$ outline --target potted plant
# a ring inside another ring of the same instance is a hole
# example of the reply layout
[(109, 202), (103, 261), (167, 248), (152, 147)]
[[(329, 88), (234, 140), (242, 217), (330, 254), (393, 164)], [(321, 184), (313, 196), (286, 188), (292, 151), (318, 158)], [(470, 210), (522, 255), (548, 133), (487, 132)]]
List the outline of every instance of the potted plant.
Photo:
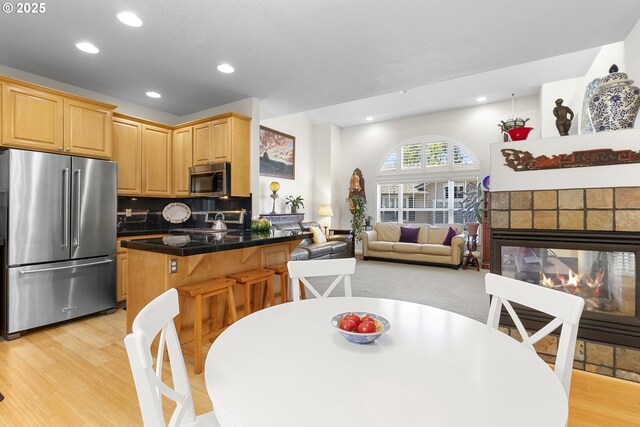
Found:
[(482, 190), (477, 181), (474, 183), (468, 183), (463, 194), (463, 201), (458, 202), (461, 207), (458, 211), (462, 212), (464, 222), (465, 222), (469, 235), (476, 235), (480, 224), (482, 223), (482, 216), (483, 212), (482, 208), (483, 196)]
[(361, 241), (360, 232), (363, 230), (367, 215), (366, 210), (367, 208), (366, 199), (357, 195), (355, 195), (350, 198), (351, 199), (347, 198), (347, 201), (353, 209), (353, 215), (351, 221), (351, 226), (355, 241)]
[(300, 207), (304, 207), (303, 201), (303, 197), (301, 196), (297, 196), (295, 197), (291, 195), (290, 195), (288, 196), (287, 196), (285, 200), (286, 200), (285, 205), (290, 205), (291, 207), (291, 213), (293, 214), (297, 213), (298, 208)]

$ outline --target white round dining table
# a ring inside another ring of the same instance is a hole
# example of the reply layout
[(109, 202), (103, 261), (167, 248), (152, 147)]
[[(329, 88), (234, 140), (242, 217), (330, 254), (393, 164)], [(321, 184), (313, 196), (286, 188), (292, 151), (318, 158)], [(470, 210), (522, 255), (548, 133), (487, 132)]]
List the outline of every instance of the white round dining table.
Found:
[[(475, 320), (444, 310), (414, 303), (385, 299), (353, 297), (329, 297), (282, 304), (258, 311), (234, 323), (215, 340), (206, 358), (205, 375), (206, 387), (221, 427), (396, 427), (429, 426), (546, 427), (565, 426), (568, 414), (568, 401), (562, 385), (551, 369), (536, 354), (503, 333)], [(346, 311), (374, 313), (388, 319), (392, 328), (376, 341), (367, 345), (349, 343), (331, 323), (332, 316)]]

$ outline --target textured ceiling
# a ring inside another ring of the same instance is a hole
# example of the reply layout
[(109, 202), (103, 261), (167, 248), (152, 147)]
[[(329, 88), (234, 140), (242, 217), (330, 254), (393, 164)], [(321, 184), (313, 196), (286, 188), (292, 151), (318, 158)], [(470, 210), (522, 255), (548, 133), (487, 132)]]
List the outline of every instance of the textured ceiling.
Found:
[[(0, 64), (19, 69), (181, 116), (252, 96), (262, 99), (261, 108), (267, 117), (309, 110), (457, 78), (591, 48), (623, 40), (640, 16), (640, 0), (622, 0), (610, 3), (599, 0), (478, 1), (474, 0), (409, 0), (392, 2), (379, 0), (300, 0), (296, 1), (216, 0), (169, 1), (165, 0), (61, 0), (46, 3), (47, 11), (40, 15), (0, 14)], [(114, 16), (123, 9), (136, 12), (145, 23), (141, 28), (125, 27)], [(90, 55), (78, 51), (74, 45), (81, 40), (89, 40), (100, 48), (100, 55)], [(221, 74), (214, 68), (223, 61), (235, 65), (236, 73), (229, 75)], [(150, 89), (164, 94), (160, 100), (149, 99), (143, 94)]]

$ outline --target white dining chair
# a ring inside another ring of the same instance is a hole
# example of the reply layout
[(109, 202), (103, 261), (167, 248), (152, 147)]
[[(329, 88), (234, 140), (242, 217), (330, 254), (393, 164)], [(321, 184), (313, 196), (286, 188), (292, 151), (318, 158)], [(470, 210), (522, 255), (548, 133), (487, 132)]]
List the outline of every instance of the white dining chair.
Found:
[[(535, 352), (534, 344), (560, 327), (561, 327), (554, 372), (562, 384), (568, 397), (570, 389), (572, 370), (579, 321), (584, 307), (584, 299), (574, 295), (494, 274), (488, 273), (485, 277), (485, 291), (492, 296), (487, 325), (498, 329), (502, 305), (506, 308), (522, 338), (522, 342), (526, 347)], [(531, 336), (527, 332), (510, 302), (514, 302), (545, 313), (555, 318)]]
[[(179, 301), (176, 289), (170, 289), (154, 299), (137, 314), (132, 326), (132, 333), (128, 334), (124, 340), (136, 388), (144, 425), (148, 427), (166, 426), (162, 405), (163, 395), (174, 401), (176, 406), (169, 423), (168, 427), (206, 426), (219, 427), (219, 423), (213, 411), (197, 416), (195, 414), (188, 376), (173, 319), (179, 314)], [(163, 360), (165, 344), (168, 351), (170, 368), (173, 381), (173, 389), (162, 381)], [(152, 342), (160, 332), (158, 348), (154, 372), (151, 348)]]
[[(352, 296), (350, 276), (355, 273), (356, 262), (355, 258), (343, 258), (343, 259), (303, 261), (289, 261), (288, 265), (293, 301), (300, 301), (300, 282), (317, 298), (326, 298), (342, 280), (344, 283), (344, 288), (345, 296), (350, 297)], [(329, 276), (336, 276), (335, 279), (323, 294), (320, 294), (307, 279), (311, 277), (326, 277)]]

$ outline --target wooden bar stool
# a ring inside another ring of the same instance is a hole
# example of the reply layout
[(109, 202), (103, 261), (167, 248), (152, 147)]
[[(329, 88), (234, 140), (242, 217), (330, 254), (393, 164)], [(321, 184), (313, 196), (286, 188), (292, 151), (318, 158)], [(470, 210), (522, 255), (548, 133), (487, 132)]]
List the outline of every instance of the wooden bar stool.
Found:
[(258, 293), (258, 288), (253, 285), (264, 283), (266, 283), (266, 290), (271, 306), (275, 306), (275, 299), (273, 289), (273, 280), (274, 272), (271, 270), (262, 268), (240, 273), (231, 274), (226, 277), (235, 280), (236, 284), (244, 286), (244, 315), (246, 316), (252, 312), (251, 303), (251, 287), (254, 286), (254, 309), (259, 309), (258, 305), (261, 299)]
[[(188, 331), (193, 330), (193, 340), (181, 342), (181, 346), (194, 342), (193, 350), (183, 347), (184, 351), (189, 352), (193, 351), (195, 362), (195, 373), (198, 374), (202, 372), (203, 368), (203, 353), (202, 351), (203, 339), (210, 340), (218, 335), (237, 320), (237, 316), (233, 291), (233, 287), (236, 281), (223, 277), (221, 277), (194, 284), (176, 288), (180, 298), (180, 317), (177, 322), (178, 324), (177, 331), (179, 336)], [(223, 322), (227, 322), (222, 327), (214, 330), (215, 317), (214, 316), (215, 296), (226, 294), (227, 300), (227, 304)], [(184, 311), (184, 303), (186, 298), (193, 299), (193, 315), (194, 319), (193, 326), (185, 328), (181, 327), (181, 318)], [(210, 314), (209, 319), (203, 321), (202, 316), (202, 311), (203, 300), (211, 298), (210, 303)], [(210, 325), (210, 332), (203, 334), (203, 325)]]
[(281, 289), (281, 303), (289, 302), (289, 295), (288, 291), (289, 281), (289, 276), (288, 269), (286, 264), (273, 265), (275, 266), (266, 267), (267, 270), (272, 270), (279, 278)]

